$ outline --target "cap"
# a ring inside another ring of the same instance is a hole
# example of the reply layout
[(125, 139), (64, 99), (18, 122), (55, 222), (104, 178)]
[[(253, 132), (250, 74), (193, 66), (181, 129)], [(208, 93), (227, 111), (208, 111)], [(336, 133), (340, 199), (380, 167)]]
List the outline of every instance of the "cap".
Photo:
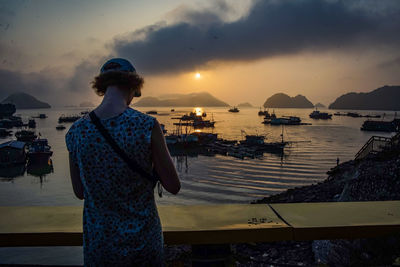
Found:
[(136, 69), (133, 66), (128, 60), (121, 58), (115, 58), (108, 60), (101, 68), (100, 73), (105, 73), (111, 71), (116, 71), (131, 72), (136, 73)]

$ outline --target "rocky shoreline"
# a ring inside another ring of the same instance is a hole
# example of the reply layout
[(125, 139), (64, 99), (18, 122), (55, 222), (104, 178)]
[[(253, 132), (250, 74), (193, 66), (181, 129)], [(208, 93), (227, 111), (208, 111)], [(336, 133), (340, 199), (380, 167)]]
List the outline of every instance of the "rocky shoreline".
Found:
[[(390, 148), (376, 154), (371, 155), (359, 161), (348, 161), (333, 168), (327, 172), (329, 178), (319, 183), (293, 189), (252, 202), (255, 203), (281, 203), (314, 202), (355, 201), (371, 201), (400, 200), (400, 146), (398, 142)], [(248, 257), (250, 260), (238, 266), (317, 266), (322, 263), (331, 266), (364, 266), (368, 265), (381, 266), (392, 266), (392, 264), (400, 264), (400, 235), (387, 237), (351, 240), (331, 240), (296, 242), (281, 242), (257, 244), (256, 246), (245, 244), (236, 245), (236, 250)]]

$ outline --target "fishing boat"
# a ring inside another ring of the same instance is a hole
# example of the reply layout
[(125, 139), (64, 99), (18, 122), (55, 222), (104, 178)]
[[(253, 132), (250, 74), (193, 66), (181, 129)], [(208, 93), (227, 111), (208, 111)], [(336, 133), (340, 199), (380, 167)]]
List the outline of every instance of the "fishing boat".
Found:
[(354, 112), (349, 112), (348, 111), (347, 116), (357, 118), (357, 117), (361, 117), (363, 116), (358, 113)]
[(9, 103), (7, 104), (0, 104), (0, 118), (12, 116), (16, 111), (16, 108), (14, 104)]
[(267, 111), (264, 117), (264, 119), (262, 123), (265, 124), (270, 124), (272, 119), (276, 119), (276, 116), (274, 112), (270, 114), (268, 111)]
[(36, 121), (33, 119), (29, 119), (28, 123), (28, 127), (31, 128), (36, 128)]
[(38, 114), (37, 116), (33, 116), (33, 118), (38, 118), (43, 119), (47, 118), (47, 115), (45, 114)]
[(400, 131), (399, 126), (396, 125), (395, 120), (391, 121), (383, 121), (365, 120), (363, 124), (360, 129), (363, 131), (373, 131), (392, 132)]
[(67, 128), (63, 125), (57, 125), (56, 128), (58, 130), (63, 130)]
[(234, 106), (234, 107), (229, 109), (228, 111), (234, 113), (238, 113), (239, 111), (239, 109), (238, 108)]
[(149, 110), (151, 111), (147, 111), (146, 114), (153, 115), (155, 115), (159, 113), (155, 110)]
[(37, 136), (34, 131), (28, 130), (20, 130), (22, 131), (18, 131), (15, 133), (15, 137), (16, 137), (18, 141), (26, 142), (30, 142), (34, 141), (37, 137)]
[(266, 116), (268, 114), (269, 116), (269, 112), (264, 108), (264, 110), (261, 110), (261, 106), (260, 109), (258, 113), (259, 116)]
[(313, 119), (330, 119), (332, 118), (332, 114), (329, 114), (325, 112), (321, 112), (317, 110), (314, 110), (313, 112), (309, 114), (309, 117)]
[(287, 117), (275, 118), (271, 119), (270, 124), (273, 125), (301, 125), (301, 119), (298, 117), (292, 116)]
[(60, 116), (58, 120), (59, 123), (72, 122), (74, 122), (80, 118), (82, 117), (78, 115), (71, 115), (65, 116), (64, 114)]
[(28, 154), (27, 154), (29, 162), (31, 163), (35, 163), (48, 162), (53, 153), (50, 149), (52, 148), (48, 145), (48, 140), (44, 138), (40, 138), (33, 141), (29, 148)]
[(0, 137), (6, 137), (11, 135), (11, 131), (7, 129), (3, 128), (0, 128)]
[(14, 141), (10, 141), (0, 144), (0, 166), (3, 167), (12, 165), (17, 164), (24, 164), (26, 160), (26, 143), (24, 142), (18, 141), (12, 140)]

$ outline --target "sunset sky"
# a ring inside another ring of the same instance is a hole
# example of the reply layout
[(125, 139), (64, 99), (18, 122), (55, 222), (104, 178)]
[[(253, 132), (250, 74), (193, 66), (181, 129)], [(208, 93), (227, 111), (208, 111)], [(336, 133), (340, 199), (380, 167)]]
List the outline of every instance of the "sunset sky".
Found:
[(0, 100), (13, 92), (24, 91), (56, 106), (76, 104), (88, 99), (97, 104), (100, 100), (88, 85), (106, 59), (117, 56), (129, 59), (146, 81), (142, 96), (153, 96), (172, 93), (186, 93), (206, 91), (233, 105), (244, 102), (259, 106), (274, 93), (283, 92), (292, 96), (303, 94), (314, 103), (321, 102), (327, 105), (345, 92), (367, 92), (384, 85), (400, 85), (400, 1), (373, 1), (299, 0), (287, 1), (247, 0), (191, 1), (173, 0), (139, 1), (67, 0), (38, 0), (32, 1), (0, 0)]

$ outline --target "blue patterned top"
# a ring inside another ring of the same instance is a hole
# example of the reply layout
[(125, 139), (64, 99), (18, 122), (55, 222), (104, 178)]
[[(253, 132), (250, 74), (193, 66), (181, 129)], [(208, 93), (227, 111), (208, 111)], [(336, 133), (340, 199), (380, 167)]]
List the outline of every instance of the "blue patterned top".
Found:
[[(117, 155), (88, 118), (81, 118), (73, 124), (66, 135), (66, 144), (74, 162), (79, 166), (80, 176), (84, 189), (84, 211), (83, 218), (84, 248), (84, 260), (85, 266), (125, 266), (150, 265), (157, 266), (162, 265), (163, 257), (163, 244), (162, 231), (154, 197), (153, 184), (147, 179), (132, 171), (124, 161)], [(120, 147), (141, 166), (150, 173), (152, 169), (151, 148), (151, 133), (156, 119), (128, 107), (123, 113), (115, 117), (103, 120), (101, 122)]]

